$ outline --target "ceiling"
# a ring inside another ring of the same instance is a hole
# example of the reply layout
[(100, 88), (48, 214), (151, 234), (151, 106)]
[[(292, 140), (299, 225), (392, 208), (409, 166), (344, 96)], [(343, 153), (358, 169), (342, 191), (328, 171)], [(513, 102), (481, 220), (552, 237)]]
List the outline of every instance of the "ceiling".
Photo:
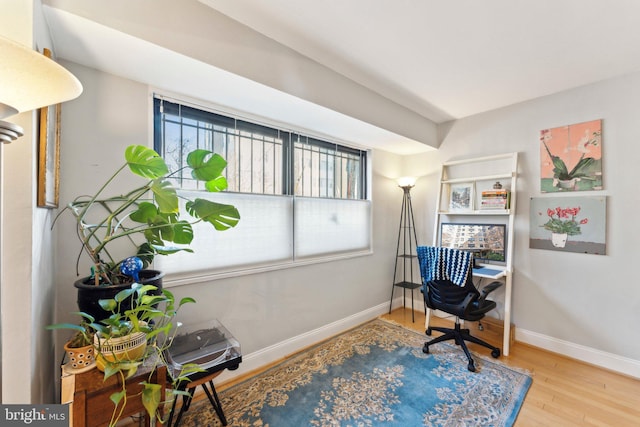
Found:
[(635, 71), (640, 70), (640, 3), (636, 0), (457, 0), (453, 1), (431, 0), (241, 0), (199, 0), (205, 4), (301, 53), (406, 106), (437, 122), (456, 119)]
[[(354, 81), (387, 99), (435, 123), (457, 119), (640, 70), (640, 3), (636, 0), (460, 0), (452, 1), (430, 0), (198, 0), (203, 4)], [(74, 0), (44, 0), (57, 9), (44, 7), (58, 57), (131, 78), (170, 88), (167, 75), (162, 76), (149, 58), (171, 52), (85, 19), (91, 13), (85, 11), (82, 20), (64, 11), (64, 5)], [(216, 89), (223, 103), (242, 110), (242, 105), (256, 105), (255, 114), (261, 115), (260, 100), (239, 96), (239, 86), (254, 84), (252, 91), (263, 92), (273, 109), (273, 99), (300, 116), (292, 120), (302, 127), (401, 154), (422, 151), (430, 147), (382, 128), (272, 89), (246, 80), (202, 63), (197, 63), (187, 56), (176, 54), (176, 67), (188, 60), (195, 74), (214, 73), (226, 83)], [(181, 87), (180, 92), (190, 94), (190, 90)], [(84, 40), (79, 51), (78, 38)], [(327, 122), (337, 128), (328, 130)]]

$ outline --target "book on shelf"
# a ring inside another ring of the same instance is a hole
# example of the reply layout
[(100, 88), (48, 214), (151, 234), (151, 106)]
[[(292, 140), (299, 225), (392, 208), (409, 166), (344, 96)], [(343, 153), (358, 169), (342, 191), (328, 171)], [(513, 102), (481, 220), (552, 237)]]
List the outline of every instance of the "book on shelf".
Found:
[(483, 197), (506, 197), (510, 194), (509, 190), (505, 189), (495, 189), (491, 190), (485, 190), (481, 193)]
[(481, 210), (490, 209), (509, 209), (510, 201), (510, 194), (509, 190), (503, 189), (496, 189), (492, 190), (481, 191), (481, 201), (480, 208)]

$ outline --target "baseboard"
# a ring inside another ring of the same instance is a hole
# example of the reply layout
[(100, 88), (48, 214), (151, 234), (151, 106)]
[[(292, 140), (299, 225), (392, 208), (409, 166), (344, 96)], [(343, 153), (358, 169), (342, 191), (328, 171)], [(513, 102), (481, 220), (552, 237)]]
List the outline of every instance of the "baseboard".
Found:
[(517, 341), (521, 342), (575, 359), (606, 369), (636, 378), (640, 378), (640, 361), (628, 358), (555, 338), (534, 332), (517, 328), (515, 337)]
[[(518, 341), (553, 352), (606, 369), (636, 378), (640, 378), (640, 361), (624, 357), (566, 341), (561, 340), (534, 332), (520, 329), (516, 327), (512, 327), (512, 332), (515, 328), (515, 337), (511, 336), (511, 343)], [(423, 311), (423, 301), (414, 298), (414, 305), (417, 311)], [(400, 307), (402, 304), (402, 298), (397, 298), (394, 301), (394, 307)], [(406, 306), (410, 306), (411, 302), (408, 297)], [(497, 346), (502, 347), (502, 342)]]
[[(240, 368), (234, 371), (226, 371), (217, 378), (216, 382), (225, 382), (246, 374), (280, 360), (307, 347), (389, 312), (389, 303), (383, 303), (316, 329), (288, 339), (252, 353), (244, 355)], [(640, 361), (631, 359), (550, 337), (530, 331), (516, 328), (515, 340), (547, 350), (610, 370), (636, 378), (640, 378)], [(402, 298), (395, 298), (392, 304), (392, 309), (402, 307)], [(420, 311), (422, 305), (415, 307)]]
[[(242, 362), (237, 370), (233, 371), (225, 370), (216, 380), (216, 382), (224, 382), (248, 373), (280, 360), (307, 347), (329, 338), (344, 331), (359, 325), (389, 312), (389, 303), (384, 303), (326, 325), (316, 329), (288, 339), (275, 344), (252, 353), (242, 356)], [(394, 301), (394, 308), (402, 304)]]

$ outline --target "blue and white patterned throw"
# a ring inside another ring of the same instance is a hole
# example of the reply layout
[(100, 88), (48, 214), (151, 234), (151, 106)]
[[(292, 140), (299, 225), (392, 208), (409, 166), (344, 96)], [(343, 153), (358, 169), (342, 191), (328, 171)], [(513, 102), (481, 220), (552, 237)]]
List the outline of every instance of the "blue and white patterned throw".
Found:
[(417, 251), (423, 283), (433, 280), (449, 280), (459, 286), (464, 286), (471, 270), (472, 256), (470, 252), (451, 248), (427, 246), (418, 246)]

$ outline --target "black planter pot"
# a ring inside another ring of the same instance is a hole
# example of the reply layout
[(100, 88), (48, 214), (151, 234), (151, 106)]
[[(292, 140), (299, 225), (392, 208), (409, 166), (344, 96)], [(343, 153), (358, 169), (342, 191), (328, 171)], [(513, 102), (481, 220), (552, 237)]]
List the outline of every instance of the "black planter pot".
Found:
[[(108, 286), (96, 286), (92, 283), (92, 279), (86, 277), (77, 281), (73, 284), (77, 289), (77, 302), (79, 310), (89, 314), (94, 317), (96, 321), (102, 320), (108, 318), (111, 313), (103, 310), (98, 301), (102, 299), (109, 299), (114, 298), (117, 293), (125, 289), (130, 288), (132, 284), (127, 284)], [(143, 270), (139, 272), (140, 283), (153, 285), (159, 289), (151, 294), (161, 294), (162, 290), (162, 279), (165, 273), (155, 270)], [(121, 305), (122, 311), (129, 309), (131, 305), (129, 300), (124, 300)]]

